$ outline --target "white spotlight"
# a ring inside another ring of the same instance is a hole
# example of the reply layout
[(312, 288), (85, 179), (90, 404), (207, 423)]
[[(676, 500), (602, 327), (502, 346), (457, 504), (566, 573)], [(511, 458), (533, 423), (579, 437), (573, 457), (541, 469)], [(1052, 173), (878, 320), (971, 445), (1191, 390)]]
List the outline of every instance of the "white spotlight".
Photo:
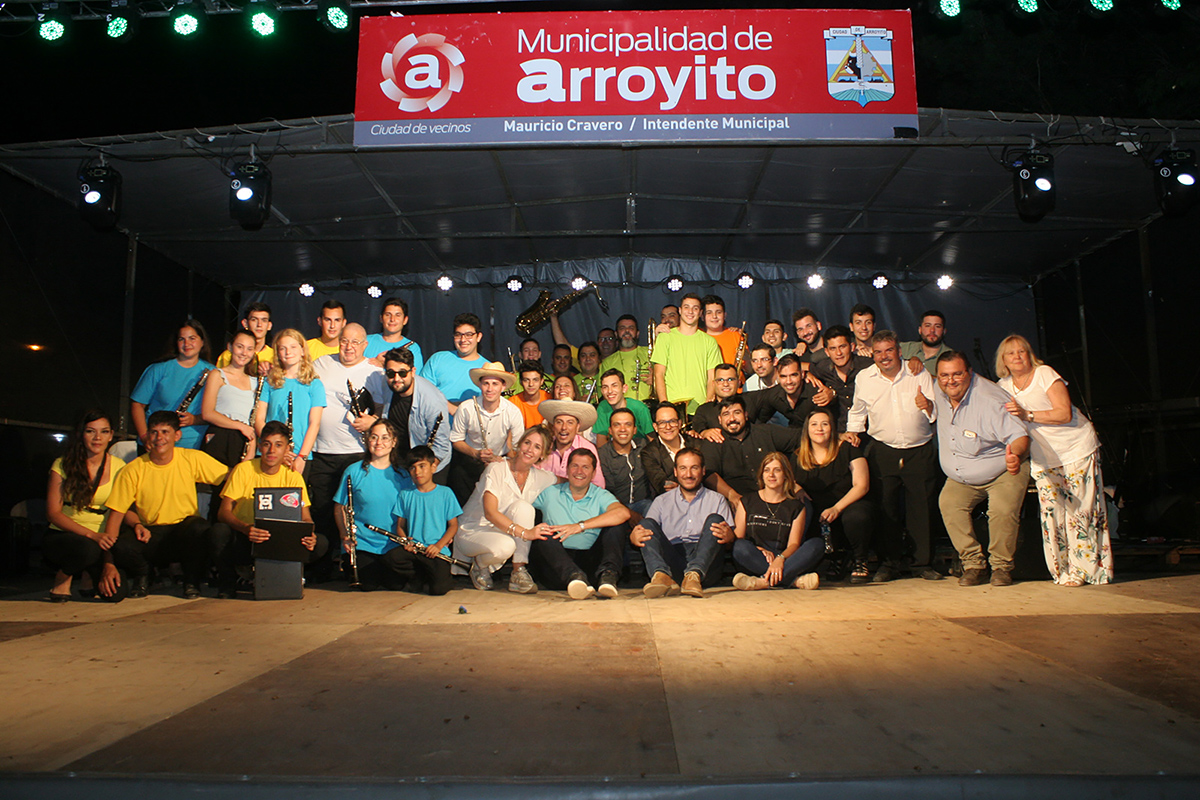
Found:
[(888, 277), (881, 272), (874, 274), (871, 280), (871, 284), (875, 289), (880, 290), (888, 286), (889, 282)]
[(676, 293), (681, 291), (684, 286), (684, 281), (679, 275), (671, 275), (664, 283), (669, 292)]
[(298, 288), (300, 294), (305, 297), (310, 297), (314, 294), (315, 290), (314, 286), (310, 283), (305, 282), (301, 284)]
[(523, 282), (519, 276), (514, 275), (509, 277), (506, 283), (506, 288), (511, 292), (515, 293), (520, 292), (523, 288)]
[(737, 286), (741, 289), (746, 290), (752, 287), (755, 281), (754, 277), (749, 272), (743, 272), (736, 279)]
[(937, 280), (937, 285), (939, 289), (944, 291), (950, 289), (954, 282), (953, 278), (947, 274), (942, 274)]
[(455, 281), (447, 275), (441, 275), (436, 282), (437, 287), (444, 292), (449, 292), (453, 287)]
[(810, 288), (815, 290), (821, 288), (824, 283), (823, 277), (818, 274), (814, 273), (807, 278), (807, 284)]
[(384, 294), (384, 287), (378, 282), (372, 282), (367, 288), (366, 292), (372, 299), (379, 299)]
[(580, 291), (586, 288), (589, 282), (581, 275), (576, 275), (570, 282), (571, 289), (575, 291)]

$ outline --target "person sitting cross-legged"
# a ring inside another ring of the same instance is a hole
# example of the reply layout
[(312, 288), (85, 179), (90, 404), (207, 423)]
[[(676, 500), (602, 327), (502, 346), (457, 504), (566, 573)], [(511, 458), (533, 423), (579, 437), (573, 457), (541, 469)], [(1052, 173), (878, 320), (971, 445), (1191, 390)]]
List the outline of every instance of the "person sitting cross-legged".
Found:
[(647, 572), (652, 577), (642, 590), (646, 597), (655, 598), (678, 591), (696, 597), (704, 597), (703, 586), (715, 583), (722, 575), (718, 563), (724, 545), (734, 541), (733, 515), (724, 496), (703, 486), (705, 475), (704, 455), (698, 450), (686, 446), (675, 455), (675, 477), (676, 487), (655, 498), (640, 524), (631, 530), (630, 541), (641, 549)]
[(596, 454), (591, 450), (578, 446), (567, 458), (567, 482), (548, 487), (539, 494), (532, 506), (543, 513), (543, 522), (535, 527), (532, 533), (531, 561), (535, 576), (552, 588), (565, 588), (572, 599), (587, 599), (597, 591), (588, 580), (589, 574), (596, 574), (600, 597), (609, 598), (618, 596), (616, 587), (623, 560), (623, 540), (629, 528), (625, 525), (631, 513), (610, 492), (593, 484), (593, 475), (597, 468)]
[(777, 451), (765, 455), (758, 471), (758, 491), (744, 496), (735, 516), (735, 534), (737, 538), (733, 545), (732, 558), (741, 570), (734, 578), (734, 586), (741, 590), (754, 590), (772, 587), (818, 588), (819, 578), (815, 570), (824, 555), (824, 540), (819, 536), (803, 537), (809, 515), (808, 503), (796, 497), (793, 473), (786, 457)]

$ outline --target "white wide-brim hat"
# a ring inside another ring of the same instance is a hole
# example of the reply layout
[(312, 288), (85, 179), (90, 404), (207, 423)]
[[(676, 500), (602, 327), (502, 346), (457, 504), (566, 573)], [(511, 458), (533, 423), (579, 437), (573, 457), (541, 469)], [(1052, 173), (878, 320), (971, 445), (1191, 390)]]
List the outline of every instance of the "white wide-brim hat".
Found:
[(469, 377), (476, 386), (479, 386), (484, 378), (495, 378), (504, 381), (505, 385), (505, 389), (510, 389), (515, 384), (517, 380), (516, 376), (506, 371), (503, 364), (499, 362), (489, 362), (482, 367), (476, 368), (469, 370)]
[(548, 423), (553, 423), (554, 418), (563, 414), (574, 416), (579, 422), (579, 427), (581, 431), (591, 428), (597, 420), (597, 411), (590, 403), (572, 400), (545, 400), (538, 404), (538, 411)]

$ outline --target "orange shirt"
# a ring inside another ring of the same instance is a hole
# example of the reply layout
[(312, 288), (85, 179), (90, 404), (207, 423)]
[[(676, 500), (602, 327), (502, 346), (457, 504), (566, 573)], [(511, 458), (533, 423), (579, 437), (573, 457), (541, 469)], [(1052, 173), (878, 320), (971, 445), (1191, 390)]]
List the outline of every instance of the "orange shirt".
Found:
[(508, 398), (521, 412), (524, 422), (526, 428), (535, 426), (543, 422), (543, 416), (537, 408), (542, 401), (550, 399), (550, 394), (542, 389), (540, 395), (536, 402), (530, 403), (524, 400), (523, 392)]
[(724, 363), (735, 364), (735, 360), (740, 339), (740, 333), (738, 329), (732, 328), (727, 328), (720, 333), (715, 335), (711, 334), (717, 342)]

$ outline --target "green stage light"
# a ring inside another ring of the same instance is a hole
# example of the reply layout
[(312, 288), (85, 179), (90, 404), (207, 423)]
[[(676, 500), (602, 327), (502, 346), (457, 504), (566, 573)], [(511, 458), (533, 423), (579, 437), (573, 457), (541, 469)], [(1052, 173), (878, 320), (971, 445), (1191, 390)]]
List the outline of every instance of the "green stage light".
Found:
[(129, 6), (128, 0), (113, 0), (112, 5), (105, 17), (106, 24), (105, 33), (111, 40), (124, 41), (132, 37), (137, 29), (140, 18), (140, 12), (134, 7)]
[(1089, 0), (1091, 10), (1092, 10), (1101, 14), (1105, 14), (1112, 11), (1114, 7), (1114, 0)]
[(277, 7), (272, 3), (265, 0), (253, 0), (246, 8), (247, 18), (251, 31), (263, 38), (268, 37), (276, 33), (278, 26), (279, 12)]
[(46, 42), (57, 44), (65, 40), (67, 35), (70, 22), (70, 16), (64, 13), (59, 7), (57, 3), (47, 3), (37, 15), (37, 33), (40, 39)]
[(349, 5), (341, 0), (322, 0), (319, 6), (318, 14), (322, 25), (332, 32), (343, 32), (349, 30), (352, 18)]
[(1160, 9), (1170, 12), (1180, 11), (1182, 5), (1181, 0), (1160, 0), (1159, 5)]
[(933, 12), (935, 16), (941, 19), (956, 19), (962, 12), (961, 0), (931, 0), (933, 7)]
[(1035, 14), (1038, 10), (1038, 0), (1016, 0), (1015, 6), (1018, 11), (1029, 14)]
[(206, 15), (201, 3), (189, 1), (177, 4), (172, 10), (169, 16), (173, 32), (185, 39), (196, 39), (203, 31), (206, 20)]

